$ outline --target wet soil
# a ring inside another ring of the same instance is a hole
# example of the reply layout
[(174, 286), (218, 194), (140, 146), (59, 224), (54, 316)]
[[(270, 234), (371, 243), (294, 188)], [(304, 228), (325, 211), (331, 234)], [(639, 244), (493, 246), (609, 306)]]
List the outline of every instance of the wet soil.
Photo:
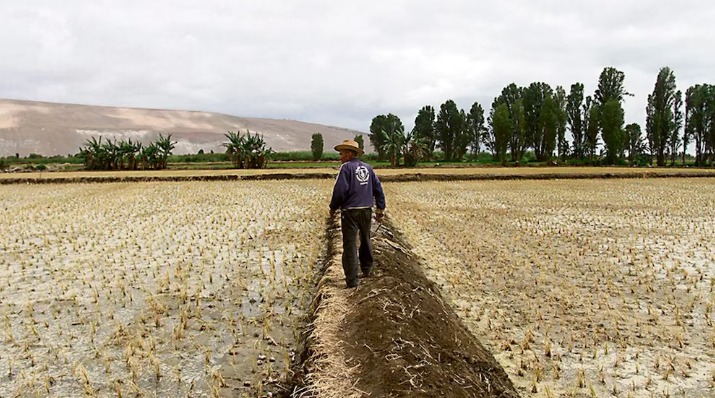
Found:
[[(373, 251), (375, 262), (372, 276), (361, 279), (361, 285), (348, 295), (350, 310), (336, 337), (345, 342), (343, 356), (350, 359), (349, 364), (358, 366), (354, 388), (371, 397), (515, 397), (519, 396), (507, 375), (494, 358), (468, 330), (441, 296), (435, 284), (425, 277), (418, 260), (410, 250), (408, 244), (397, 234), (389, 223), (384, 223), (373, 235)], [(331, 239), (340, 239), (339, 232)]]

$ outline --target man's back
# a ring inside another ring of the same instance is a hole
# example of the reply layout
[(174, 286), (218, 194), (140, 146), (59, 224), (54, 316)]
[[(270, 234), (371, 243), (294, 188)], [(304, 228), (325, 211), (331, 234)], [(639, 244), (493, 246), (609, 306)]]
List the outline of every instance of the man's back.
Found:
[(331, 209), (371, 208), (373, 205), (373, 197), (377, 208), (384, 209), (385, 205), (384, 194), (380, 182), (371, 166), (356, 158), (354, 158), (342, 164), (337, 177), (330, 205)]

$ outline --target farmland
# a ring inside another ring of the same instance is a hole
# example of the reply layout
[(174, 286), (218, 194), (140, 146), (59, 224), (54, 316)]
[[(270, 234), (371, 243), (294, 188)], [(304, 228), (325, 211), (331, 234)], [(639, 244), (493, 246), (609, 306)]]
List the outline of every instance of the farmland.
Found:
[[(715, 176), (715, 169), (691, 168), (654, 168), (594, 167), (527, 167), (515, 168), (493, 167), (455, 167), (446, 165), (437, 167), (408, 168), (404, 169), (396, 168), (378, 169), (378, 175), (382, 178), (393, 179), (405, 175), (419, 174), (426, 176), (444, 175), (453, 176), (462, 176), (469, 175), (488, 178), (531, 177), (537, 175), (548, 175), (554, 178), (574, 176), (590, 176), (599, 177), (609, 175), (621, 176), (630, 175), (637, 175), (638, 177), (680, 175), (692, 175)], [(99, 180), (107, 178), (139, 179), (143, 178), (184, 179), (194, 179), (218, 177), (233, 177), (240, 178), (271, 175), (290, 174), (300, 174), (313, 175), (318, 178), (327, 173), (335, 173), (339, 166), (338, 161), (331, 164), (327, 162), (325, 167), (305, 169), (296, 168), (252, 169), (239, 170), (235, 169), (205, 170), (147, 170), (125, 171), (71, 171), (16, 173), (0, 173), (0, 184), (7, 180), (44, 181), (62, 181), (84, 179), (92, 179)]]
[[(326, 247), (326, 217), (332, 179), (294, 181), (184, 181), (89, 184), (19, 184), (0, 186), (0, 219), (6, 230), (0, 237), (0, 396), (260, 396), (282, 392), (299, 353), (299, 335), (305, 332), (310, 302), (321, 288), (348, 309), (373, 306), (367, 321), (391, 308), (411, 322), (430, 312), (413, 306), (430, 297), (427, 283), (405, 293), (410, 305), (391, 293), (414, 285), (403, 282), (410, 269), (397, 264), (409, 253), (389, 253), (404, 244), (377, 239), (376, 278), (364, 280), (357, 294), (344, 290), (339, 261), (333, 258), (328, 280), (318, 283)], [(491, 351), (524, 397), (573, 396), (706, 396), (715, 386), (715, 256), (711, 249), (715, 243), (715, 179), (702, 178), (391, 182), (400, 180), (400, 170), (382, 170), (390, 223), (420, 259), (419, 265), (472, 333)], [(445, 172), (514, 177), (544, 173), (544, 169), (457, 169)], [(624, 174), (628, 169), (557, 169), (559, 175), (581, 172)], [(395, 379), (400, 388), (417, 387), (419, 378)], [(424, 372), (441, 362), (425, 350)], [(324, 299), (323, 314), (332, 317), (342, 312)], [(182, 171), (172, 175), (179, 179), (213, 175)], [(417, 375), (408, 362), (395, 375)], [(379, 266), (385, 258), (391, 258), (389, 277)], [(421, 169), (422, 174), (444, 174), (445, 170)], [(43, 173), (42, 179), (73, 173)], [(352, 325), (357, 332), (376, 324)], [(395, 364), (400, 356), (402, 352), (386, 356)], [(229, 175), (254, 176), (254, 172), (233, 172)], [(457, 338), (453, 329), (437, 332)], [(345, 328), (333, 323), (333, 334)], [(322, 363), (331, 364), (328, 349)]]
[(708, 396), (715, 386), (714, 270), (715, 182), (709, 179), (659, 179), (655, 180), (439, 182), (427, 186), (410, 183), (388, 185), (387, 190), (393, 220), (413, 246), (414, 252), (423, 258), (428, 277), (439, 284), (467, 326), (489, 348), (525, 396), (635, 396)]
[(276, 390), (295, 358), (297, 339), (315, 281), (316, 265), (323, 248), (326, 182), (289, 184), (235, 182), (31, 185), (17, 185), (0, 189), (0, 219), (6, 230), (0, 239), (0, 353), (0, 396), (254, 396)]

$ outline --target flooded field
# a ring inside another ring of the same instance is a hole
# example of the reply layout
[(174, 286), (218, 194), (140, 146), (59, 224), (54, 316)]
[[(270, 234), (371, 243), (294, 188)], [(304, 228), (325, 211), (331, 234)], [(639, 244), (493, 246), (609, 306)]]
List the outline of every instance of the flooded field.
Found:
[[(290, 373), (325, 249), (327, 205), (333, 180), (6, 185), (0, 188), (0, 298), (0, 397), (133, 396), (262, 396), (281, 392)], [(435, 282), (471, 331), (492, 352), (524, 397), (708, 397), (715, 388), (715, 216), (715, 179), (668, 179), (435, 182), (385, 183), (389, 217), (422, 259), (428, 277)]]
[(315, 281), (317, 264), (324, 248), (326, 205), (332, 181), (307, 181), (299, 182), (220, 182), (16, 185), (0, 187), (0, 224), (4, 226), (0, 239), (0, 397), (133, 396), (255, 396), (279, 389), (294, 359), (297, 340)]
[(642, 180), (594, 180), (406, 183), (386, 185), (390, 216), (425, 262), (427, 275), (438, 283), (468, 327), (492, 351), (524, 396), (543, 397), (573, 396), (586, 397), (711, 397), (715, 388), (715, 291), (715, 179), (646, 179)]

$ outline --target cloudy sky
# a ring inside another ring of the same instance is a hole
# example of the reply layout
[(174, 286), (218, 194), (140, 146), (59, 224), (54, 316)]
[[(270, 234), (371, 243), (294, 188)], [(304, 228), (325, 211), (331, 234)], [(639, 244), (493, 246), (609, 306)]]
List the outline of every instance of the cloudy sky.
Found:
[(140, 0), (0, 0), (0, 98), (115, 106), (212, 111), (238, 116), (293, 119), (368, 131), (373, 116), (390, 113), (398, 115), (409, 130), (419, 109), (425, 105), (437, 107), (450, 98), (467, 111), (476, 100), (488, 110), (494, 97), (511, 81), (523, 86), (538, 80), (568, 89), (573, 82), (584, 82), (587, 94), (593, 94), (602, 68), (612, 65), (625, 73), (625, 88), (635, 96), (626, 99), (626, 122), (643, 123), (647, 95), (651, 92), (660, 67), (667, 66), (674, 70), (681, 91), (696, 83), (715, 83), (715, 4), (710, 1), (618, 0), (583, 1), (577, 0), (431, 0), (338, 0)]

